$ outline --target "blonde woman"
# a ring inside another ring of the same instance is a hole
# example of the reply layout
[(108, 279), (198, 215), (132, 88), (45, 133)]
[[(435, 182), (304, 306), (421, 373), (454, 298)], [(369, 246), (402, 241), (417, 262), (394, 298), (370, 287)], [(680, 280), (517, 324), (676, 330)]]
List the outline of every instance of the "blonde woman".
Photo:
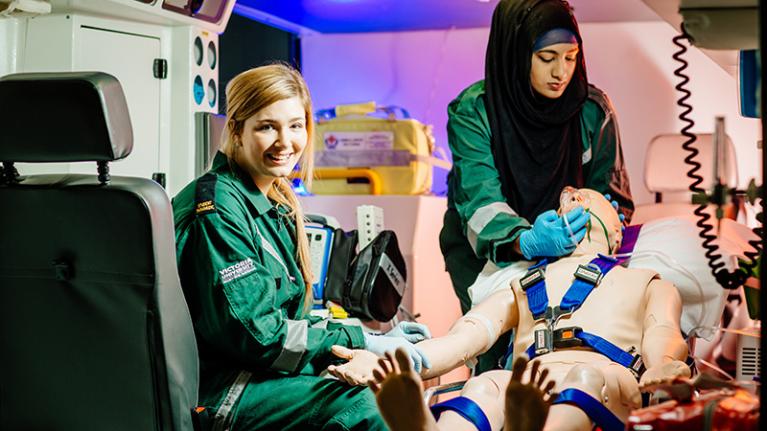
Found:
[(367, 349), (380, 354), (401, 346), (415, 353), (414, 346), (402, 337), (364, 335), (360, 328), (335, 324), (320, 325), (306, 314), (312, 299), (309, 253), (301, 209), (287, 177), (299, 163), (303, 177), (309, 179), (312, 166), (312, 135), (314, 126), (309, 92), (301, 75), (286, 65), (277, 64), (251, 69), (233, 78), (227, 87), (227, 128), (220, 152), (216, 155), (210, 171), (184, 188), (173, 200), (179, 272), (197, 334), (201, 365), (200, 403), (223, 429), (326, 430), (385, 430), (370, 390), (318, 377), (334, 358), (330, 347), (336, 344), (354, 349)]

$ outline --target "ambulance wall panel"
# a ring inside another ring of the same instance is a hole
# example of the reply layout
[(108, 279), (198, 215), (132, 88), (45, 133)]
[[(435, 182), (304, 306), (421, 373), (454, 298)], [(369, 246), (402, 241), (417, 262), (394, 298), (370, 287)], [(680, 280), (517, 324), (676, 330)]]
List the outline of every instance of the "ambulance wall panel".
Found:
[[(302, 66), (317, 108), (329, 107), (339, 103), (349, 103), (373, 100), (381, 104), (400, 105), (408, 109), (414, 118), (433, 125), (438, 146), (447, 148), (447, 104), (466, 86), (483, 78), (488, 29), (356, 34), (332, 34), (307, 36), (302, 39)], [(674, 87), (678, 81), (673, 72), (677, 65), (671, 57), (676, 47), (670, 42), (675, 32), (666, 22), (602, 23), (583, 23), (581, 27), (590, 81), (607, 92), (617, 109), (625, 157), (635, 199), (638, 204), (653, 202), (653, 195), (643, 186), (644, 154), (651, 137), (663, 133), (678, 133), (683, 124), (676, 118), (679, 112), (676, 101), (679, 96)], [(714, 129), (714, 115), (725, 115), (727, 131), (734, 141), (738, 158), (740, 185), (759, 175), (759, 154), (756, 144), (759, 134), (758, 120), (742, 118), (738, 112), (736, 79), (696, 48), (688, 51), (690, 84), (696, 133), (709, 133)], [(433, 191), (442, 194), (446, 189), (444, 172), (436, 169)]]
[(0, 76), (16, 72), (18, 71), (20, 57), (23, 52), (23, 47), (20, 41), (22, 35), (26, 27), (26, 20), (11, 18), (0, 18)]
[[(168, 172), (167, 139), (163, 139), (162, 122), (167, 113), (160, 107), (169, 94), (165, 81), (156, 79), (153, 72), (154, 60), (163, 57), (163, 39), (168, 39), (163, 27), (77, 14), (53, 14), (28, 19), (22, 59), (19, 63), (19, 72), (46, 72), (99, 71), (111, 74), (119, 80), (124, 90), (132, 124), (134, 143), (133, 150), (129, 157), (110, 164), (110, 170), (113, 175), (137, 176), (151, 179), (154, 172)], [(96, 173), (95, 163), (84, 163), (18, 165), (22, 174), (54, 172)]]
[[(119, 79), (125, 93), (133, 128), (134, 146), (130, 156), (112, 164), (112, 169), (116, 175), (127, 175), (151, 178), (153, 173), (167, 171), (160, 165), (160, 155), (162, 151), (160, 139), (160, 81), (153, 76), (152, 66), (154, 59), (161, 57), (161, 47), (159, 38), (121, 33), (104, 29), (82, 27), (76, 57), (77, 70), (97, 70), (111, 74)], [(94, 172), (93, 163), (73, 168), (70, 172), (89, 173)]]

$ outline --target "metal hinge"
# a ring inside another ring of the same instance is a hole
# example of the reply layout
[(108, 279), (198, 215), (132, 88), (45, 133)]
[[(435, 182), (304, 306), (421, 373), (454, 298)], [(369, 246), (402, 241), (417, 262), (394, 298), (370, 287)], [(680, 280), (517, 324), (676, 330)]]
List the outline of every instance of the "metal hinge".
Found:
[(160, 79), (166, 79), (167, 77), (168, 64), (166, 59), (160, 58), (155, 58), (153, 64), (153, 74), (155, 78)]

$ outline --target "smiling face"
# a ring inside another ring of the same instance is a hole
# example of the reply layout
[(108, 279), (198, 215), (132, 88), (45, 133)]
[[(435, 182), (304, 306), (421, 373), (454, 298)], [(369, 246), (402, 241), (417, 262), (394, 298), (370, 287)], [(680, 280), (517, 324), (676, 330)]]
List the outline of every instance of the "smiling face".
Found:
[(532, 54), (530, 73), (530, 80), (532, 88), (538, 93), (546, 98), (555, 99), (560, 97), (565, 91), (573, 76), (576, 66), (579, 49), (578, 44), (572, 43), (559, 43), (547, 46), (537, 51)]
[(258, 188), (265, 194), (269, 189), (276, 178), (287, 177), (293, 170), (300, 158), (307, 144), (308, 139), (307, 128), (307, 115), (302, 99), (297, 96), (283, 99), (269, 105), (254, 114), (245, 121), (240, 138), (242, 148), (237, 153), (237, 163), (248, 172)]

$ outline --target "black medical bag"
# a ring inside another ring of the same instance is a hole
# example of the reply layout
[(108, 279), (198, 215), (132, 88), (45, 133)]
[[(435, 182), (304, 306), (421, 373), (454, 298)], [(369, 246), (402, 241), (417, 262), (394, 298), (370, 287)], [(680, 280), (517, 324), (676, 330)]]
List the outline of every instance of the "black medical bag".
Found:
[(405, 262), (398, 245), (396, 234), (389, 230), (384, 230), (355, 255), (357, 243), (357, 231), (346, 233), (339, 229), (334, 233), (333, 246), (324, 293), (324, 300), (334, 302), (340, 305), (351, 315), (366, 320), (389, 321), (396, 315), (405, 290), (407, 275)]

